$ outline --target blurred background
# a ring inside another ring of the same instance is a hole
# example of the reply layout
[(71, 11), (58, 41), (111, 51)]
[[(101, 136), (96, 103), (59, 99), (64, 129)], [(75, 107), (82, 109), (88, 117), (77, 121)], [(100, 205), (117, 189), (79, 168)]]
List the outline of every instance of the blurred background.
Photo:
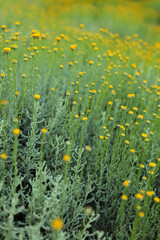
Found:
[(111, 0), (57, 0), (59, 1), (51, 0), (37, 0), (33, 1), (29, 0), (18, 0), (15, 2), (8, 0), (4, 1), (0, 0), (0, 18), (1, 24), (6, 24), (8, 28), (11, 28), (15, 21), (20, 21), (24, 33), (31, 29), (37, 29), (44, 32), (50, 31), (62, 31), (66, 27), (76, 27), (80, 24), (84, 24), (87, 31), (97, 32), (100, 27), (107, 29), (113, 33), (118, 33), (121, 38), (137, 33), (142, 40), (154, 42), (159, 41), (160, 33), (160, 0)]

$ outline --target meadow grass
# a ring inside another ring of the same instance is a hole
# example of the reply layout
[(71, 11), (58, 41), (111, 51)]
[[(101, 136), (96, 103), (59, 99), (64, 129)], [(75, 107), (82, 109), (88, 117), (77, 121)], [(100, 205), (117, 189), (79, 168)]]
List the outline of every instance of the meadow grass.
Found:
[[(152, 10), (148, 7), (150, 3), (140, 3), (136, 1), (82, 1), (84, 5), (74, 1), (60, 1), (53, 5), (52, 1), (36, 1), (32, 4), (27, 0), (22, 7), (19, 0), (12, 8), (8, 0), (2, 4), (0, 47), (0, 103), (1, 107), (0, 130), (0, 169), (1, 173), (0, 192), (0, 239), (12, 240), (16, 239), (91, 240), (140, 240), (160, 240), (160, 226), (159, 222), (160, 210), (160, 170), (160, 151), (159, 146), (160, 112), (160, 44), (157, 37), (160, 30), (155, 17), (155, 0)], [(149, 20), (154, 14), (153, 27)]]

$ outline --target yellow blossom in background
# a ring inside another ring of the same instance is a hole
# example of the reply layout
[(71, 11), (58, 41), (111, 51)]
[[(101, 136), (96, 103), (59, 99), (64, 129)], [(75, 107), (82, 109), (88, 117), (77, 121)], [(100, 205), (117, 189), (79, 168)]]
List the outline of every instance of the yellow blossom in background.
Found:
[(39, 94), (35, 94), (34, 97), (37, 101), (38, 100), (40, 99), (40, 95)]
[(123, 183), (124, 186), (127, 187), (129, 185), (130, 181), (131, 180), (125, 180)]
[(159, 203), (160, 202), (160, 198), (158, 197), (154, 197), (154, 201), (157, 203)]
[(149, 165), (150, 167), (154, 167), (158, 164), (151, 162), (150, 162)]
[(21, 131), (19, 130), (21, 129), (15, 128), (13, 131), (13, 132), (15, 135), (19, 135)]
[(127, 200), (128, 198), (126, 195), (122, 195), (122, 198), (123, 200)]
[(52, 228), (57, 231), (62, 230), (62, 229), (64, 225), (64, 223), (62, 219), (60, 218), (55, 218), (51, 223)]
[(1, 159), (6, 159), (7, 158), (7, 154), (3, 153), (1, 155)]
[(41, 132), (45, 134), (46, 132), (47, 134), (47, 130), (48, 129), (45, 128), (41, 129)]
[(82, 117), (83, 122), (84, 121), (87, 121), (87, 117)]
[(66, 155), (63, 155), (63, 159), (65, 162), (69, 162), (71, 158), (68, 154), (64, 154)]
[(136, 196), (137, 199), (142, 200), (143, 199), (143, 195), (141, 193), (137, 193)]
[(144, 217), (144, 213), (143, 212), (139, 212), (138, 214), (140, 218)]

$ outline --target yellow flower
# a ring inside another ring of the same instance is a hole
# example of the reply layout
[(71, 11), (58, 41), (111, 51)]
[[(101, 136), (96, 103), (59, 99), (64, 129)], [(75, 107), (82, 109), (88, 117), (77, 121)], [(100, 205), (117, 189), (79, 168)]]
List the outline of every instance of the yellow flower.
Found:
[(155, 167), (156, 165), (156, 163), (150, 162), (149, 165), (151, 167)]
[(67, 162), (69, 162), (71, 158), (68, 154), (64, 154), (66, 155), (63, 155), (63, 160)]
[(75, 118), (78, 118), (80, 116), (77, 114), (76, 113)]
[(1, 29), (4, 30), (6, 29), (6, 25), (1, 25)]
[(1, 78), (5, 78), (6, 74), (5, 76), (5, 73), (1, 73), (0, 76)]
[(19, 130), (21, 129), (15, 128), (13, 131), (13, 132), (15, 135), (19, 135), (21, 131)]
[(7, 103), (7, 101), (6, 100), (2, 100), (1, 103), (1, 105), (5, 106)]
[(128, 108), (125, 106), (121, 105), (121, 109), (126, 110)]
[(42, 128), (44, 129), (41, 129), (42, 134), (43, 133), (47, 133), (47, 129), (46, 128)]
[(61, 40), (61, 38), (60, 37), (56, 37), (57, 42), (60, 42)]
[(39, 94), (35, 94), (34, 97), (36, 100), (40, 99), (40, 95)]
[(143, 138), (147, 138), (147, 134), (146, 133), (142, 133), (141, 135)]
[(79, 24), (80, 28), (84, 28), (84, 24), (80, 24), (80, 26)]
[(4, 48), (3, 51), (4, 53), (8, 54), (11, 50), (11, 48)]
[(142, 200), (143, 199), (143, 195), (141, 193), (137, 193), (136, 196), (137, 199)]
[(100, 139), (104, 139), (104, 136), (100, 135), (99, 137)]
[(18, 21), (16, 22), (15, 23), (16, 26), (20, 25), (20, 22)]
[(16, 45), (11, 45), (11, 49), (17, 50), (16, 49), (19, 47)]
[(125, 180), (123, 183), (124, 186), (128, 186), (130, 182), (130, 180)]
[(139, 212), (138, 214), (140, 218), (144, 217), (144, 213), (143, 212)]
[(17, 96), (20, 94), (19, 91), (16, 91), (15, 94)]
[(58, 231), (62, 229), (64, 225), (63, 220), (60, 218), (55, 218), (51, 223), (51, 225), (53, 229)]
[(75, 49), (77, 45), (75, 44), (74, 44), (70, 46), (70, 48), (72, 51), (75, 50)]
[(136, 210), (138, 210), (142, 209), (141, 208), (140, 204), (139, 206), (138, 204), (136, 208), (138, 209)]
[(160, 202), (160, 198), (156, 197), (154, 197), (154, 201), (158, 203)]
[(127, 200), (128, 198), (126, 195), (122, 195), (122, 198), (123, 200)]
[(92, 65), (94, 64), (94, 61), (89, 61), (89, 64)]
[(135, 150), (133, 149), (131, 149), (130, 152), (135, 153)]
[(143, 119), (143, 115), (138, 115), (139, 120), (140, 119)]
[(111, 102), (110, 100), (108, 103), (109, 106), (113, 104), (112, 100)]
[(37, 47), (33, 47), (33, 50), (36, 51), (37, 51), (38, 48)]
[(69, 67), (70, 67), (74, 64), (72, 62), (68, 62)]
[(6, 159), (7, 157), (8, 156), (4, 153), (1, 154), (1, 159)]
[(134, 107), (133, 110), (136, 111), (139, 109), (136, 107)]
[(84, 121), (87, 121), (87, 117), (82, 117), (83, 122)]
[(129, 140), (125, 140), (125, 143), (128, 144), (130, 143)]
[(147, 191), (147, 195), (150, 196), (154, 195), (156, 193), (153, 191)]
[(55, 54), (58, 50), (58, 48), (54, 48), (54, 49)]

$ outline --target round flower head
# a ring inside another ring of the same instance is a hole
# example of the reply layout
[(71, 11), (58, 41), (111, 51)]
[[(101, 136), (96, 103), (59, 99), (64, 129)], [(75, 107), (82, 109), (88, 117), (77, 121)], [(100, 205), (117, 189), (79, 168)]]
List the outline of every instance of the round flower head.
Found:
[(7, 101), (6, 100), (2, 100), (1, 103), (1, 105), (5, 106), (7, 103)]
[(6, 159), (7, 157), (8, 156), (4, 153), (1, 154), (1, 159)]
[(17, 96), (21, 95), (20, 94), (19, 91), (16, 91), (15, 94)]
[(128, 198), (126, 195), (122, 195), (122, 198), (123, 200), (127, 200)]
[(142, 200), (143, 199), (143, 195), (141, 193), (137, 193), (136, 196), (137, 199)]
[(53, 229), (58, 231), (62, 229), (64, 225), (63, 220), (60, 218), (55, 218), (51, 223), (51, 225)]
[(15, 135), (19, 135), (20, 133), (20, 129), (16, 128), (13, 130), (13, 132)]
[(130, 182), (130, 180), (125, 180), (123, 183), (124, 186), (128, 186)]
[(75, 44), (73, 45), (71, 45), (70, 48), (72, 51), (76, 48), (77, 45)]
[(150, 162), (149, 165), (151, 167), (155, 167), (156, 165), (156, 163)]
[(41, 129), (41, 132), (45, 134), (46, 132), (47, 134), (47, 130), (48, 129), (45, 128)]
[(6, 25), (1, 25), (1, 29), (4, 30), (6, 29)]
[(4, 48), (3, 51), (4, 53), (8, 54), (11, 50), (11, 48)]
[(64, 154), (66, 155), (63, 155), (63, 159), (65, 162), (69, 162), (71, 158), (68, 154)]
[(37, 101), (38, 100), (40, 99), (40, 95), (39, 94), (35, 94), (34, 97)]
[(20, 24), (20, 22), (18, 21), (14, 23), (16, 24), (14, 25), (19, 26)]
[(143, 138), (147, 138), (147, 134), (146, 133), (142, 133), (141, 135)]
[(155, 202), (159, 203), (160, 202), (160, 198), (159, 197), (155, 197), (154, 200)]
[(133, 149), (130, 150), (131, 153), (135, 153), (135, 150)]
[(89, 64), (92, 65), (94, 64), (94, 61), (89, 61)]
[(84, 28), (84, 24), (80, 24), (80, 28)]
[(15, 60), (12, 60), (13, 65), (14, 64), (17, 64), (17, 60), (13, 59)]
[(5, 78), (6, 74), (5, 76), (5, 73), (1, 73), (0, 76), (1, 78)]
[(138, 214), (140, 218), (144, 217), (144, 213), (143, 212), (139, 212)]
[(70, 67), (74, 64), (72, 62), (68, 62), (69, 67)]
[(87, 117), (82, 117), (83, 122), (84, 121), (87, 121)]

